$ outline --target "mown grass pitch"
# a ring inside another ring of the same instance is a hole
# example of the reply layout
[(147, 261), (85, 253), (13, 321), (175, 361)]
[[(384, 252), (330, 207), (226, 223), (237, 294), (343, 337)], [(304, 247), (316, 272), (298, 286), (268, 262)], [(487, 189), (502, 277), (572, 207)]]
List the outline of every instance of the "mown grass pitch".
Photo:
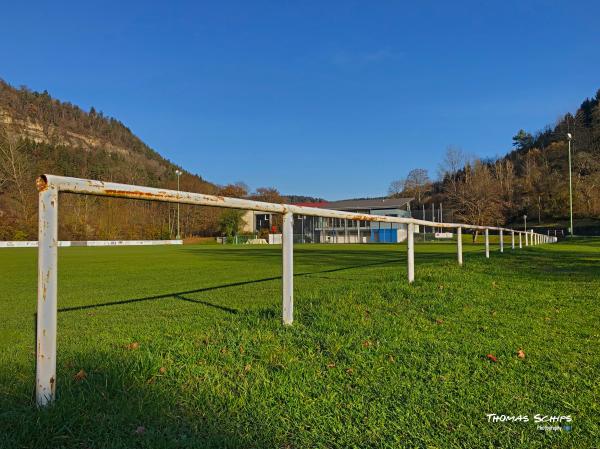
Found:
[[(465, 266), (456, 265), (454, 243), (416, 244), (416, 282), (407, 285), (405, 245), (295, 245), (295, 325), (281, 326), (281, 248), (201, 245), (177, 247), (67, 248), (59, 249), (59, 285), (57, 403), (47, 410), (37, 410), (33, 404), (34, 366), (34, 318), (36, 299), (36, 250), (27, 249), (0, 250), (0, 448), (218, 447), (579, 447), (598, 447), (600, 440), (600, 357), (599, 353), (600, 239), (582, 240), (500, 253), (495, 245), (489, 261), (484, 260), (482, 245), (465, 244)], [(533, 421), (534, 415), (572, 415), (572, 431), (542, 432)], [(530, 423), (488, 423), (487, 413), (529, 416)]]

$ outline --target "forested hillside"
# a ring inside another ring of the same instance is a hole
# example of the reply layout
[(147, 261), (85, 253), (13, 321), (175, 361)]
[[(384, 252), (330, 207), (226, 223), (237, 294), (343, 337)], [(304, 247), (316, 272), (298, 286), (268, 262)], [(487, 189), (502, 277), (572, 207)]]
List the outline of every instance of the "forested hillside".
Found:
[(459, 147), (448, 147), (445, 159), (441, 164), (438, 180), (432, 180), (425, 169), (413, 169), (407, 178), (395, 181), (390, 186), (390, 195), (410, 195), (417, 198), (415, 207), (419, 212), (423, 204), (429, 209), (430, 203), (444, 203), (446, 213), (443, 219), (483, 224), (493, 224), (522, 223), (522, 215), (528, 215), (530, 224), (564, 222), (569, 213), (568, 134), (571, 134), (574, 217), (579, 220), (600, 218), (600, 89), (593, 98), (585, 100), (574, 114), (568, 113), (558, 120), (556, 124), (532, 134), (521, 129), (513, 138), (513, 149), (507, 155), (496, 160), (486, 160), (467, 154)]
[[(74, 105), (53, 99), (47, 92), (41, 93), (33, 92), (24, 87), (17, 89), (0, 80), (0, 240), (37, 239), (37, 193), (34, 180), (38, 174), (47, 173), (176, 189), (177, 183), (175, 171), (177, 167), (146, 145), (119, 121), (92, 109), (87, 112)], [(60, 206), (60, 237), (71, 239), (118, 238), (169, 238), (174, 236), (175, 209), (173, 205), (124, 200), (110, 200), (86, 196), (62, 195)], [(182, 206), (181, 211), (182, 230), (185, 235), (198, 234), (211, 234), (217, 232), (220, 210)], [(216, 194), (223, 189), (183, 170), (181, 190)]]

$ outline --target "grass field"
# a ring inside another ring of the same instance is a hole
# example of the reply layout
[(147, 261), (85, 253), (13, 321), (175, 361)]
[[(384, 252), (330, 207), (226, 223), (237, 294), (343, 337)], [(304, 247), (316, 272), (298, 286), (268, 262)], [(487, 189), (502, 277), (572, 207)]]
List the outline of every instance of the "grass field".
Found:
[[(59, 285), (57, 403), (47, 410), (37, 410), (33, 403), (34, 367), (34, 318), (36, 299), (36, 250), (0, 249), (0, 300), (2, 323), (0, 334), (0, 448), (248, 447), (283, 448), (392, 447), (524, 447), (600, 447), (600, 325), (600, 239), (581, 239), (571, 242), (500, 253), (495, 245), (489, 261), (484, 260), (482, 245), (465, 244), (465, 266), (458, 268), (451, 243), (418, 243), (416, 250), (416, 282), (407, 285), (405, 245), (295, 245), (295, 325), (281, 326), (281, 248), (274, 247), (194, 245), (175, 247), (65, 248), (59, 250)], [(533, 421), (534, 415), (572, 415), (572, 431), (541, 432)], [(487, 414), (528, 415), (531, 422), (492, 423)]]

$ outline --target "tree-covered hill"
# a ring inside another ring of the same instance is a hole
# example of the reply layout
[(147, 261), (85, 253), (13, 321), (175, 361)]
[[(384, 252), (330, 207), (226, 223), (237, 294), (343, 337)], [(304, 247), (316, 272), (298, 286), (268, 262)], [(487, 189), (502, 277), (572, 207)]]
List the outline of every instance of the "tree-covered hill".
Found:
[[(219, 187), (176, 166), (149, 147), (118, 120), (95, 110), (85, 111), (75, 105), (52, 98), (47, 92), (39, 93), (23, 87), (16, 89), (0, 79), (0, 239), (36, 239), (37, 201), (34, 181), (37, 174), (46, 173), (169, 188), (177, 187), (176, 169), (182, 170), (181, 188), (190, 191), (209, 193), (219, 193)], [(61, 202), (61, 237), (72, 239), (111, 238), (172, 237), (174, 230), (174, 207), (164, 204), (152, 204), (122, 200), (112, 200), (66, 195)], [(207, 208), (182, 207), (182, 225), (186, 234), (203, 234), (216, 232), (218, 212)]]
[(579, 228), (583, 232), (596, 233), (600, 230), (594, 228), (595, 220), (600, 219), (600, 89), (594, 97), (584, 100), (574, 114), (568, 113), (561, 117), (555, 124), (535, 133), (519, 130), (513, 138), (513, 149), (504, 156), (496, 159), (483, 159), (467, 154), (458, 147), (449, 147), (440, 166), (439, 180), (431, 180), (426, 170), (414, 168), (405, 179), (392, 181), (389, 194), (419, 198), (414, 205), (416, 215), (421, 217), (424, 205), (427, 217), (431, 217), (431, 203), (438, 209), (441, 202), (444, 206), (444, 221), (460, 221), (482, 224), (499, 224), (522, 223), (524, 214), (528, 216), (530, 224), (555, 223), (563, 227), (569, 215), (569, 175), (568, 152), (569, 134), (571, 138), (573, 199), (573, 210), (576, 221), (585, 222), (586, 230)]

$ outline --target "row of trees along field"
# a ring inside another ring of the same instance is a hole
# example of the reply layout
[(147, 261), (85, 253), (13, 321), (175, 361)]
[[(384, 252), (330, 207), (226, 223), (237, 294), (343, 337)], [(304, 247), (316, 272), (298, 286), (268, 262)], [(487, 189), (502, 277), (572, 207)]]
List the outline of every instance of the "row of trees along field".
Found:
[(575, 217), (581, 219), (600, 219), (600, 89), (594, 98), (585, 100), (574, 115), (569, 113), (559, 119), (555, 125), (533, 134), (520, 130), (513, 138), (514, 149), (504, 157), (494, 160), (478, 158), (467, 154), (457, 147), (449, 147), (440, 166), (437, 180), (431, 180), (427, 171), (423, 169), (413, 169), (405, 179), (393, 181), (390, 186), (389, 196), (414, 196), (413, 210), (421, 210), (422, 206), (443, 203), (452, 220), (480, 224), (503, 225), (520, 221), (525, 213), (533, 223), (551, 223), (564, 220), (569, 214), (568, 132), (572, 135), (573, 208)]
[[(35, 176), (45, 173), (173, 189), (177, 188), (176, 166), (146, 145), (118, 120), (107, 117), (93, 109), (87, 112), (74, 105), (56, 100), (46, 93), (33, 92), (24, 87), (17, 89), (0, 80), (0, 240), (18, 240), (37, 239), (37, 191), (35, 187)], [(59, 238), (79, 240), (96, 239), (168, 239), (176, 236), (176, 206), (171, 204), (64, 194), (60, 200)], [(181, 236), (207, 236), (225, 233), (231, 212), (216, 208), (181, 205), (180, 211)], [(284, 202), (280, 194), (273, 188), (260, 188), (252, 195), (243, 183), (221, 186), (206, 181), (199, 176), (183, 171), (180, 181), (181, 190), (238, 197), (250, 197), (266, 201)]]

